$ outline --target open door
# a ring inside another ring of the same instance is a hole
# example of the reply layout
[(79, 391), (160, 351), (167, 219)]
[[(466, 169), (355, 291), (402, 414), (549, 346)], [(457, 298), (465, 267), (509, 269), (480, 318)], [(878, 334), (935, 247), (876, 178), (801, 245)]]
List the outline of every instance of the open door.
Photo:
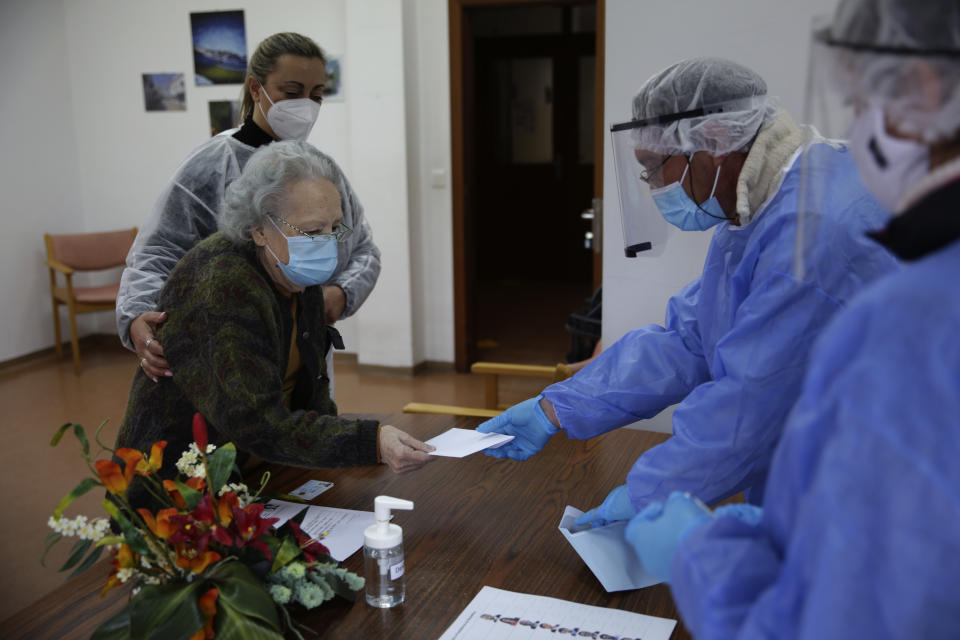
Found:
[(602, 186), (603, 112), (603, 0), (556, 2), (503, 2), (494, 7), (484, 0), (450, 0), (453, 176), (456, 366), (462, 372), (479, 358), (531, 364), (552, 364), (563, 359), (571, 341), (563, 326), (568, 315), (582, 307), (601, 281)]

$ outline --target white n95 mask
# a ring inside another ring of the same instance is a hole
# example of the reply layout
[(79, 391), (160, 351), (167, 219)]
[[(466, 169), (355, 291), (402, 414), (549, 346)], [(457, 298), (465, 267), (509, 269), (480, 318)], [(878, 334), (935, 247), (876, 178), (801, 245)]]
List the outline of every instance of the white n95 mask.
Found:
[(259, 108), (270, 126), (279, 139), (305, 141), (313, 127), (317, 119), (321, 105), (313, 100), (308, 98), (285, 99), (274, 103), (261, 84), (262, 91), (272, 106), (268, 112), (263, 112), (262, 106), (258, 103)]
[(894, 214), (903, 213), (897, 210), (910, 188), (929, 172), (930, 153), (928, 147), (920, 142), (895, 137), (886, 132), (883, 109), (873, 107), (859, 115), (852, 125), (850, 133), (850, 149), (865, 187), (886, 210)]

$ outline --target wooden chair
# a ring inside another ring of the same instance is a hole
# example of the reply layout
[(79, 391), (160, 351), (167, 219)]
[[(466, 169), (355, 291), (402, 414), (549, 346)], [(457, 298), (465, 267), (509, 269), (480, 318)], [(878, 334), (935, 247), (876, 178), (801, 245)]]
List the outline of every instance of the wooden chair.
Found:
[(414, 402), (409, 403), (403, 407), (403, 413), (427, 413), (490, 418), (497, 415), (510, 406), (499, 402), (499, 388), (500, 378), (512, 376), (541, 378), (550, 382), (557, 382), (569, 378), (573, 373), (567, 365), (560, 363), (553, 367), (538, 365), (527, 365), (487, 362), (477, 362), (471, 365), (471, 373), (486, 376), (485, 399), (485, 408), (477, 408)]
[[(137, 227), (118, 231), (78, 234), (44, 235), (49, 272), (55, 336), (55, 346), (58, 357), (62, 357), (62, 351), (59, 306), (66, 305), (69, 313), (74, 371), (78, 375), (81, 370), (76, 319), (76, 314), (115, 309), (119, 283), (101, 286), (81, 287), (74, 286), (72, 277), (75, 272), (102, 270), (123, 265), (137, 233)], [(65, 286), (57, 285), (57, 271), (65, 276)]]

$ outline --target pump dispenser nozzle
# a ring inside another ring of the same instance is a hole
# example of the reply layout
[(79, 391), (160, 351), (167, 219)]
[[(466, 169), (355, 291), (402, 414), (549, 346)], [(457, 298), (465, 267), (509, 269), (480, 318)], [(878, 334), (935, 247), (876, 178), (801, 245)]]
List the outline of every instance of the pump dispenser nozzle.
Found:
[(411, 510), (415, 507), (413, 502), (388, 496), (379, 496), (374, 499), (376, 524), (366, 528), (365, 532), (365, 545), (374, 548), (388, 548), (394, 546), (402, 541), (402, 530), (399, 526), (390, 523), (391, 515), (391, 510)]

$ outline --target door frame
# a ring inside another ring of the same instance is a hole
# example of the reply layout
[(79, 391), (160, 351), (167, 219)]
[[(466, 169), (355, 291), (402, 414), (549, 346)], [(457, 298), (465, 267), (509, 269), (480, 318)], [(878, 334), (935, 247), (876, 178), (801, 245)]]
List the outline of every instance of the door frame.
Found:
[[(466, 180), (465, 107), (470, 103), (466, 92), (472, 92), (471, 79), (467, 77), (465, 63), (472, 63), (464, 48), (469, 41), (466, 37), (469, 27), (466, 23), (465, 10), (480, 7), (500, 7), (540, 5), (565, 5), (594, 4), (596, 8), (596, 20), (594, 142), (594, 199), (602, 198), (603, 180), (603, 158), (605, 22), (605, 0), (448, 0), (449, 39), (450, 45), (451, 127), (451, 173), (453, 246), (455, 367), (458, 372), (468, 372), (473, 351), (469, 342), (476, 337), (471, 334), (471, 315), (468, 298), (466, 204), (467, 189)], [(602, 279), (602, 253), (593, 252), (593, 280), (595, 289)], [(601, 207), (594, 206), (594, 215), (598, 217), (596, 227), (602, 226)], [(603, 242), (598, 233), (593, 242)]]

